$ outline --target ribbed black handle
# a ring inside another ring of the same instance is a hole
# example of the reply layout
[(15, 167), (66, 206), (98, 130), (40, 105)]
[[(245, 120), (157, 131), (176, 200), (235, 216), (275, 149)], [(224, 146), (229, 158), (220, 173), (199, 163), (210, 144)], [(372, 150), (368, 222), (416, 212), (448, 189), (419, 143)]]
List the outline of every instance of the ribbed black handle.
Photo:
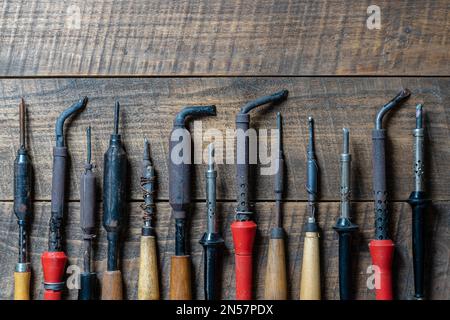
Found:
[(78, 300), (96, 300), (97, 298), (97, 278), (96, 273), (81, 273), (80, 276), (80, 289), (78, 295)]
[(220, 291), (219, 293), (220, 285), (220, 276), (221, 270), (220, 265), (222, 256), (223, 240), (219, 235), (214, 233), (212, 234), (205, 233), (200, 242), (204, 249), (204, 286), (205, 300), (220, 300)]
[(430, 202), (425, 196), (425, 192), (412, 192), (407, 202), (412, 206), (412, 231), (413, 253), (414, 280), (415, 286), (415, 299), (424, 299), (424, 265), (425, 261), (424, 238), (424, 217), (428, 206)]

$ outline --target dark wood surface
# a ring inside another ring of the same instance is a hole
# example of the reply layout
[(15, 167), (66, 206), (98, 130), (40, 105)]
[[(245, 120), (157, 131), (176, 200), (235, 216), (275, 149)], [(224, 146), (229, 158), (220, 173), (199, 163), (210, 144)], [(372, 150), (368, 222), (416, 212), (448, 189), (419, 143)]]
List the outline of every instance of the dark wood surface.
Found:
[[(122, 105), (121, 131), (131, 164), (129, 214), (121, 252), (126, 298), (136, 299), (141, 218), (138, 182), (143, 139), (149, 137), (158, 178), (158, 248), (160, 257), (162, 298), (168, 299), (169, 264), (174, 248), (174, 226), (169, 210), (167, 166), (169, 134), (174, 116), (184, 105), (213, 104), (218, 105), (218, 117), (203, 119), (203, 128), (233, 129), (236, 111), (247, 101), (283, 88), (291, 90), (288, 102), (252, 112), (252, 126), (257, 129), (275, 128), (275, 113), (280, 110), (284, 116), (284, 138), (287, 168), (287, 188), (284, 225), (287, 231), (289, 299), (298, 299), (303, 240), (303, 224), (306, 216), (305, 163), (307, 115), (316, 118), (316, 144), (320, 173), (319, 223), (322, 229), (322, 251), (323, 295), (325, 299), (339, 299), (337, 236), (332, 229), (337, 217), (339, 205), (339, 154), (341, 150), (341, 128), (346, 125), (351, 131), (352, 173), (354, 218), (361, 228), (353, 244), (355, 293), (357, 299), (374, 299), (374, 292), (367, 289), (367, 268), (370, 264), (368, 244), (373, 234), (373, 221), (371, 157), (371, 131), (377, 110), (403, 87), (411, 88), (413, 97), (384, 121), (388, 129), (388, 187), (392, 204), (391, 230), (396, 246), (394, 265), (395, 298), (411, 299), (413, 291), (410, 208), (405, 202), (412, 188), (412, 133), (415, 103), (424, 103), (427, 115), (427, 189), (434, 205), (427, 216), (427, 291), (430, 299), (449, 299), (450, 181), (448, 173), (450, 153), (450, 47), (448, 34), (450, 2), (446, 0), (400, 1), (303, 0), (257, 1), (219, 0), (147, 1), (103, 0), (95, 1), (11, 0), (3, 3), (0, 9), (0, 228), (0, 299), (11, 299), (13, 295), (13, 270), (17, 257), (18, 230), (14, 214), (12, 182), (13, 162), (18, 145), (18, 102), (23, 95), (28, 107), (29, 143), (34, 166), (34, 214), (30, 242), (33, 276), (32, 298), (41, 299), (43, 294), (40, 255), (47, 246), (55, 120), (59, 113), (83, 95), (90, 97), (87, 110), (70, 120), (66, 136), (70, 152), (66, 245), (70, 264), (81, 266), (81, 232), (79, 226), (79, 178), (85, 156), (84, 129), (91, 124), (93, 133), (93, 160), (97, 165), (96, 174), (101, 180), (103, 157), (112, 128), (113, 105), (116, 98)], [(234, 213), (235, 188), (234, 164), (218, 165), (218, 191), (220, 223), (226, 242), (222, 295), (224, 299), (234, 299), (234, 264), (230, 228)], [(274, 216), (272, 176), (258, 176), (253, 197), (256, 203), (258, 228), (255, 250), (255, 278), (256, 298), (262, 298), (269, 230)], [(190, 248), (193, 258), (194, 298), (202, 298), (202, 247), (197, 243), (205, 229), (204, 198), (204, 165), (196, 165), (193, 191), (194, 207), (190, 232)], [(106, 242), (104, 229), (99, 224), (94, 250), (95, 269), (101, 277), (106, 267)], [(366, 28), (367, 6), (377, 4), (381, 10), (381, 31)], [(80, 10), (80, 28), (70, 27), (72, 14)], [(65, 298), (76, 299), (76, 291), (68, 290)]]
[[(13, 200), (10, 178), (13, 174), (13, 161), (18, 145), (18, 105), (20, 97), (24, 96), (28, 109), (30, 146), (35, 168), (35, 200), (50, 200), (52, 160), (52, 148), (54, 144), (54, 124), (59, 113), (82, 96), (87, 95), (90, 99), (86, 110), (68, 121), (67, 142), (71, 156), (69, 200), (79, 200), (79, 178), (85, 159), (85, 128), (91, 124), (93, 136), (93, 160), (98, 166), (98, 175), (102, 176), (103, 155), (107, 148), (113, 125), (114, 99), (121, 101), (122, 118), (120, 128), (131, 162), (131, 200), (141, 199), (138, 183), (144, 136), (149, 138), (153, 157), (158, 174), (159, 189), (158, 199), (168, 200), (168, 180), (167, 167), (169, 135), (174, 117), (185, 105), (217, 104), (218, 116), (201, 119), (203, 130), (218, 128), (225, 136), (225, 129), (235, 129), (235, 115), (244, 103), (259, 96), (272, 93), (282, 88), (290, 89), (290, 96), (284, 104), (252, 111), (252, 126), (256, 129), (275, 129), (275, 115), (278, 110), (284, 114), (284, 139), (287, 167), (287, 200), (306, 200), (305, 177), (307, 134), (307, 116), (313, 116), (316, 121), (317, 156), (321, 174), (320, 200), (339, 200), (339, 154), (342, 148), (342, 127), (349, 127), (351, 132), (351, 151), (353, 155), (353, 199), (366, 201), (372, 199), (371, 158), (371, 134), (376, 113), (380, 107), (394, 97), (401, 87), (409, 87), (414, 93), (406, 104), (387, 116), (384, 123), (388, 130), (388, 159), (389, 189), (393, 200), (407, 200), (413, 186), (412, 153), (413, 144), (412, 131), (415, 125), (415, 104), (424, 103), (427, 116), (428, 188), (434, 200), (450, 200), (450, 181), (441, 174), (447, 171), (450, 153), (449, 128), (450, 80), (445, 78), (243, 78), (165, 79), (110, 79), (6, 80), (0, 81), (0, 89), (3, 93), (2, 110), (0, 117), (0, 176), (5, 177), (0, 185), (0, 200)], [(218, 198), (222, 200), (235, 200), (234, 165), (219, 165)], [(258, 186), (255, 196), (257, 200), (273, 200), (272, 176), (257, 175)], [(204, 199), (204, 166), (200, 165), (195, 170), (196, 183), (194, 199)], [(232, 137), (225, 141), (234, 149), (234, 141)], [(203, 149), (211, 138), (205, 137)]]
[[(448, 202), (436, 201), (427, 216), (427, 282), (430, 286), (428, 290), (431, 299), (447, 299), (449, 290), (449, 252), (450, 236), (448, 227), (450, 207)], [(395, 297), (401, 299), (411, 299), (413, 293), (411, 233), (410, 229), (411, 217), (410, 206), (402, 201), (391, 204), (391, 231), (396, 245), (394, 262), (395, 278)], [(321, 228), (323, 295), (325, 299), (338, 299), (338, 258), (337, 235), (332, 228), (338, 216), (338, 202), (325, 202), (318, 206), (318, 220)], [(360, 229), (353, 243), (355, 292), (358, 299), (374, 299), (374, 292), (367, 289), (366, 283), (369, 275), (366, 271), (371, 262), (367, 244), (373, 236), (373, 205), (368, 202), (353, 203), (353, 216)], [(284, 223), (288, 236), (287, 243), (289, 298), (298, 299), (303, 242), (303, 227), (307, 213), (307, 205), (303, 202), (288, 202), (284, 208)], [(1, 203), (0, 208), (0, 267), (0, 299), (11, 299), (13, 292), (13, 267), (17, 254), (17, 240), (18, 234), (11, 203)], [(128, 223), (124, 237), (125, 242), (121, 250), (121, 260), (122, 271), (125, 281), (125, 296), (130, 299), (137, 298), (137, 280), (139, 264), (139, 241), (142, 215), (137, 202), (129, 205)], [(257, 202), (256, 207), (258, 229), (255, 247), (255, 286), (256, 298), (262, 298), (264, 291), (264, 275), (267, 255), (269, 231), (274, 222), (274, 202)], [(31, 256), (33, 268), (33, 298), (42, 298), (43, 292), (40, 259), (41, 251), (47, 247), (47, 228), (50, 215), (50, 206), (48, 202), (36, 202), (35, 207), (35, 216), (31, 233)], [(159, 258), (160, 258), (162, 298), (167, 299), (168, 293), (170, 258), (174, 251), (174, 224), (170, 216), (170, 206), (165, 202), (157, 205), (157, 223)], [(198, 242), (205, 230), (206, 216), (204, 203), (197, 203), (192, 210), (190, 232), (190, 251), (192, 256), (194, 281), (194, 296), (199, 299), (203, 299), (202, 248)], [(234, 262), (230, 226), (233, 219), (234, 203), (220, 202), (218, 208), (221, 229), (226, 242), (226, 246), (223, 265), (222, 299), (234, 299)], [(73, 202), (68, 205), (66, 246), (70, 265), (82, 265), (81, 231), (79, 227), (79, 203)], [(106, 267), (106, 234), (101, 227), (99, 235), (95, 242), (95, 269), (101, 276)], [(76, 298), (76, 290), (69, 290), (68, 298)]]
[[(449, 39), (448, 35), (450, 3), (446, 0), (425, 0), (375, 1), (329, 0), (325, 1), (271, 0), (244, 1), (236, 0), (131, 1), (125, 0), (80, 0), (64, 1), (42, 0), (14, 0), (5, 2), (0, 9), (0, 76), (119, 75), (188, 75), (350, 75), (448, 75), (450, 70)], [(369, 30), (366, 25), (368, 6), (378, 4), (381, 12), (381, 30)]]
[[(276, 110), (284, 113), (284, 140), (287, 163), (288, 189), (285, 224), (289, 237), (288, 245), (290, 290), (291, 298), (296, 298), (298, 294), (306, 194), (304, 189), (305, 177), (306, 119), (309, 114), (316, 118), (317, 150), (321, 175), (321, 202), (319, 212), (323, 246), (324, 298), (338, 299), (337, 268), (337, 238), (332, 228), (338, 212), (339, 154), (341, 147), (341, 128), (345, 125), (350, 127), (353, 158), (355, 217), (362, 229), (353, 247), (357, 261), (355, 275), (357, 298), (366, 299), (373, 298), (373, 293), (366, 288), (366, 270), (370, 263), (367, 245), (373, 233), (373, 215), (371, 199), (371, 140), (370, 136), (374, 115), (379, 107), (393, 96), (401, 86), (410, 87), (414, 93), (412, 99), (385, 121), (389, 134), (388, 152), (391, 163), (388, 167), (389, 187), (394, 201), (391, 227), (396, 246), (396, 297), (404, 299), (410, 298), (413, 286), (411, 261), (410, 208), (405, 202), (412, 188), (412, 144), (411, 129), (414, 125), (414, 104), (423, 101), (427, 112), (427, 140), (429, 189), (435, 205), (427, 220), (429, 278), (432, 298), (448, 298), (449, 254), (449, 181), (446, 175), (448, 154), (448, 79), (398, 78), (256, 78), (215, 78), (211, 79), (110, 79), (2, 80), (0, 84), (4, 97), (0, 122), (1, 162), (0, 173), (3, 177), (1, 187), (0, 235), (1, 255), (1, 297), (10, 298), (12, 294), (12, 270), (17, 254), (17, 229), (12, 209), (12, 192), (11, 187), (12, 163), (17, 145), (17, 103), (20, 96), (25, 95), (29, 112), (30, 145), (35, 169), (35, 209), (31, 242), (34, 277), (34, 296), (39, 299), (42, 294), (39, 258), (47, 243), (51, 181), (51, 150), (54, 143), (53, 125), (57, 114), (84, 93), (92, 98), (87, 110), (71, 121), (67, 136), (71, 159), (67, 245), (70, 263), (81, 265), (80, 230), (78, 222), (79, 177), (84, 159), (84, 128), (91, 123), (93, 130), (93, 157), (99, 179), (102, 173), (102, 156), (107, 147), (110, 132), (114, 97), (122, 102), (123, 119), (121, 123), (124, 140), (132, 164), (129, 227), (126, 232), (122, 263), (127, 298), (135, 298), (139, 255), (138, 248), (141, 219), (138, 207), (141, 196), (138, 189), (139, 165), (141, 157), (143, 137), (147, 135), (152, 143), (152, 152), (158, 176), (158, 233), (161, 267), (165, 271), (162, 277), (162, 297), (167, 299), (169, 259), (174, 249), (174, 231), (168, 205), (167, 180), (168, 136), (174, 115), (184, 105), (203, 103), (218, 104), (218, 117), (205, 120), (204, 129), (214, 127), (222, 130), (234, 127), (234, 114), (245, 101), (284, 87), (292, 91), (288, 101), (282, 105), (251, 112), (254, 128), (273, 128)], [(224, 263), (223, 298), (234, 298), (232, 246), (229, 229), (234, 213), (234, 165), (219, 165), (218, 189), (219, 211), (227, 244), (227, 253)], [(272, 176), (258, 176), (255, 196), (259, 228), (256, 246), (256, 296), (261, 299), (269, 228), (273, 218)], [(194, 212), (190, 239), (195, 271), (195, 297), (202, 298), (201, 260), (202, 250), (198, 242), (205, 228), (204, 209), (204, 165), (198, 165), (195, 174), (195, 200), (198, 204)], [(96, 270), (101, 273), (105, 267), (106, 241), (102, 227), (95, 248)], [(68, 296), (75, 298), (73, 290)]]

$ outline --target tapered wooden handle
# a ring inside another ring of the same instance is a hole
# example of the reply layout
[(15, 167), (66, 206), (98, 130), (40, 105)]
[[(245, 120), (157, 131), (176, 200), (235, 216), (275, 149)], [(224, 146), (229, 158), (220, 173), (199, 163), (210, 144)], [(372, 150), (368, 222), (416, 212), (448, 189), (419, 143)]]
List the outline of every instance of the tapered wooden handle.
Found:
[(14, 300), (30, 300), (30, 286), (31, 272), (27, 271), (29, 272), (14, 272)]
[(190, 255), (185, 256), (172, 256), (171, 260), (170, 283), (170, 300), (192, 300), (191, 285), (191, 266)]
[(320, 283), (320, 266), (319, 243), (319, 236), (318, 232), (306, 232), (305, 236), (304, 245), (302, 268), (300, 288), (300, 300), (321, 300)]
[(265, 279), (265, 300), (287, 300), (287, 286), (286, 269), (285, 250), (284, 239), (279, 238), (277, 239), (269, 239), (269, 245), (266, 272)]
[(122, 285), (122, 279), (121, 272), (118, 270), (115, 271), (105, 271), (103, 275), (102, 288), (102, 294), (101, 296), (102, 300), (123, 300)]
[(138, 286), (138, 300), (159, 300), (160, 296), (159, 289), (159, 282), (157, 262), (156, 242), (156, 238), (152, 236), (141, 236), (140, 253), (140, 264)]

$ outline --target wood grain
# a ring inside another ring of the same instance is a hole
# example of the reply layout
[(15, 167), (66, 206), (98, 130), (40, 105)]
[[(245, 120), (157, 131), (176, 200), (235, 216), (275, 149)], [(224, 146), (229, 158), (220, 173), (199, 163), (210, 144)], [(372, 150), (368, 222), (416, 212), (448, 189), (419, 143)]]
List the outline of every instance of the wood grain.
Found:
[(267, 260), (264, 289), (264, 299), (271, 300), (287, 300), (287, 287), (286, 264), (286, 251), (283, 238), (271, 238), (268, 245)]
[[(0, 200), (12, 201), (13, 162), (18, 145), (18, 105), (20, 96), (24, 96), (28, 109), (29, 144), (34, 165), (35, 183), (34, 200), (50, 200), (52, 160), (51, 151), (54, 144), (54, 124), (58, 114), (83, 95), (90, 97), (87, 109), (67, 122), (66, 136), (70, 154), (70, 180), (68, 188), (68, 199), (79, 200), (79, 179), (85, 159), (85, 127), (92, 125), (93, 160), (98, 178), (102, 177), (103, 154), (106, 150), (113, 127), (113, 104), (116, 97), (121, 103), (121, 131), (131, 164), (131, 199), (138, 200), (142, 197), (138, 184), (144, 137), (149, 137), (158, 180), (158, 200), (168, 200), (168, 177), (167, 168), (169, 135), (174, 117), (184, 105), (203, 104), (217, 104), (219, 116), (204, 118), (201, 124), (205, 134), (203, 145), (204, 150), (211, 138), (205, 135), (207, 129), (218, 129), (224, 136), (227, 129), (234, 129), (234, 118), (240, 107), (249, 100), (285, 88), (290, 90), (289, 99), (283, 104), (252, 111), (252, 126), (256, 129), (275, 129), (275, 115), (278, 110), (284, 114), (284, 142), (287, 170), (286, 199), (306, 201), (305, 178), (307, 135), (307, 116), (314, 116), (316, 124), (316, 143), (318, 162), (320, 169), (320, 200), (339, 200), (339, 156), (342, 146), (342, 126), (350, 127), (353, 185), (353, 200), (372, 200), (371, 132), (376, 112), (403, 87), (411, 88), (413, 96), (405, 105), (389, 114), (384, 123), (388, 131), (388, 188), (392, 200), (407, 200), (413, 186), (413, 148), (412, 129), (415, 125), (415, 103), (424, 103), (426, 115), (427, 189), (434, 200), (450, 200), (450, 180), (441, 173), (447, 172), (450, 155), (450, 108), (450, 78), (202, 78), (138, 79), (50, 79), (0, 80), (2, 96), (0, 118), (0, 171)], [(218, 165), (218, 200), (235, 200), (234, 164)], [(258, 185), (253, 196), (255, 200), (274, 200), (273, 177), (269, 175), (260, 175), (258, 170), (255, 181)], [(193, 199), (204, 199), (204, 165), (196, 165)], [(232, 136), (223, 140), (234, 150), (234, 140)], [(217, 143), (215, 156), (226, 155)]]
[(139, 271), (138, 284), (138, 300), (159, 300), (160, 296), (159, 281), (158, 262), (157, 245), (156, 240), (154, 236), (141, 236), (140, 243)]
[(64, 1), (42, 0), (12, 0), (4, 3), (0, 9), (0, 76), (137, 75), (346, 75), (448, 75), (450, 70), (450, 40), (448, 36), (450, 4), (447, 0), (398, 1), (380, 0), (376, 2), (381, 11), (381, 30), (369, 30), (366, 25), (368, 6), (374, 4), (370, 1), (332, 0), (279, 0), (275, 2), (271, 0), (246, 1), (236, 0), (131, 1), (125, 0), (80, 0)]
[[(449, 230), (450, 212), (450, 202), (434, 202), (431, 211), (427, 214), (426, 239), (426, 273), (427, 291), (430, 299), (448, 299), (450, 270), (449, 266), (450, 234)], [(396, 247), (394, 257), (394, 286), (395, 298), (404, 299), (411, 299), (413, 295), (413, 281), (411, 235), (411, 211), (409, 205), (403, 202), (391, 204), (391, 230)], [(321, 255), (322, 291), (324, 299), (339, 299), (338, 280), (338, 236), (332, 228), (338, 217), (338, 202), (325, 202), (318, 205), (318, 222), (321, 229)], [(356, 299), (374, 299), (374, 292), (368, 290), (366, 284), (368, 276), (366, 271), (371, 262), (368, 248), (368, 244), (374, 233), (373, 222), (373, 203), (358, 202), (352, 204), (354, 220), (361, 227), (355, 236), (352, 246), (355, 293)], [(286, 248), (287, 258), (288, 299), (298, 299), (304, 235), (303, 228), (307, 214), (307, 204), (303, 202), (288, 202), (284, 208), (284, 224), (287, 234)], [(12, 271), (18, 254), (17, 243), (18, 233), (16, 219), (12, 211), (12, 203), (0, 203), (0, 299), (12, 299), (14, 284)], [(142, 221), (139, 203), (131, 203), (126, 230), (124, 237), (125, 242), (121, 249), (121, 265), (124, 282), (124, 297), (136, 300), (139, 263), (140, 232)], [(50, 214), (50, 203), (36, 202), (34, 208), (34, 219), (30, 236), (30, 242), (32, 269), (32, 298), (41, 299), (43, 294), (40, 255), (47, 245), (48, 225)], [(264, 297), (264, 278), (270, 230), (274, 226), (275, 204), (271, 202), (263, 202), (256, 205), (258, 228), (254, 251), (255, 263), (255, 281), (254, 286), (257, 300)], [(168, 299), (170, 259), (174, 251), (174, 221), (170, 217), (169, 204), (164, 202), (157, 205), (157, 233), (161, 279), (161, 299)], [(206, 228), (206, 213), (204, 203), (198, 203), (193, 211), (189, 237), (189, 249), (192, 259), (193, 299), (203, 299), (203, 248), (198, 242)], [(234, 260), (230, 225), (233, 219), (234, 203), (218, 202), (219, 225), (225, 240), (226, 248), (224, 252), (222, 279), (222, 299), (234, 299)], [(82, 235), (79, 225), (79, 204), (74, 202), (69, 204), (66, 228), (67, 235), (65, 241), (70, 265), (82, 266)], [(106, 268), (106, 234), (102, 227), (94, 243), (94, 265), (100, 279)], [(69, 290), (67, 299), (77, 299), (76, 290)]]

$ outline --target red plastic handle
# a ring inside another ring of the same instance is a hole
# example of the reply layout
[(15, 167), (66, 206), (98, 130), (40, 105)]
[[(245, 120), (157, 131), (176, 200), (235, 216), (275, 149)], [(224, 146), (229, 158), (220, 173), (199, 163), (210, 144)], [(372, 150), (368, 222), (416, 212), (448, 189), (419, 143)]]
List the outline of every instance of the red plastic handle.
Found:
[(236, 221), (232, 223), (231, 228), (233, 238), (235, 253), (235, 262), (236, 284), (236, 300), (248, 300), (252, 299), (252, 257), (253, 247), (257, 226), (255, 222), (251, 221)]
[[(63, 278), (65, 270), (65, 266), (67, 261), (67, 257), (64, 252), (44, 252), (41, 257), (41, 259), (43, 270), (44, 284), (52, 284), (58, 286), (58, 284), (62, 287)], [(44, 292), (44, 300), (61, 300), (61, 290), (55, 290), (46, 288)]]
[(392, 263), (394, 248), (394, 244), (392, 240), (373, 240), (369, 243), (369, 247), (372, 258), (372, 264), (378, 268), (379, 276), (379, 283), (375, 282), (376, 288), (376, 300), (393, 300), (392, 281)]

